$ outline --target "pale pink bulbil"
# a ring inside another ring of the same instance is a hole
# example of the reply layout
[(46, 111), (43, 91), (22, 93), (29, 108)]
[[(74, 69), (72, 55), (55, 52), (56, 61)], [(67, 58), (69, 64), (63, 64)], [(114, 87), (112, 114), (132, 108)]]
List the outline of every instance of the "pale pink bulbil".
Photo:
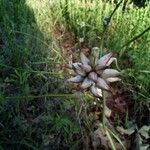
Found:
[(90, 64), (90, 60), (82, 53), (80, 54), (81, 62), (77, 63), (72, 63), (74, 64), (69, 65), (69, 68), (74, 70), (76, 74), (76, 76), (71, 78), (67, 80), (68, 82), (81, 83), (81, 88), (84, 89), (90, 89), (91, 93), (96, 97), (101, 97), (102, 95), (102, 90), (110, 91), (110, 83), (122, 80), (118, 77), (120, 74), (120, 72), (114, 69), (105, 69), (117, 58), (111, 57), (114, 55), (111, 53), (109, 53), (100, 58), (96, 63), (95, 66), (91, 66)]

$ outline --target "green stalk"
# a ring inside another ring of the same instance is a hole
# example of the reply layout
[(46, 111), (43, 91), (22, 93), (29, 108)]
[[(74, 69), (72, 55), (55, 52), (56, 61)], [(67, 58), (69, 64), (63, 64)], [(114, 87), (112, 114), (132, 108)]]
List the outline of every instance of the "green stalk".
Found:
[(102, 55), (103, 48), (104, 42), (104, 37), (110, 22), (111, 22), (111, 20), (116, 11), (119, 7), (120, 5), (123, 1), (124, 0), (121, 0), (116, 6), (115, 8), (108, 18), (108, 22), (105, 26), (103, 23), (103, 28), (104, 26), (103, 31), (101, 37), (100, 49), (99, 56), (100, 58)]
[(127, 42), (122, 46), (120, 47), (122, 48), (119, 48), (124, 50), (120, 51), (120, 58), (122, 55), (125, 51), (125, 49), (122, 49), (129, 45), (133, 42), (140, 38), (142, 36), (147, 32), (150, 30), (150, 26), (147, 28), (141, 33), (137, 35)]
[(57, 76), (61, 78), (60, 76), (62, 76), (62, 74), (57, 72), (58, 73), (55, 72), (45, 71), (31, 70), (33, 69), (28, 70), (30, 69), (24, 69), (16, 67), (8, 66), (9, 65), (0, 64), (0, 68), (3, 67), (15, 70), (25, 71), (31, 73), (44, 74), (54, 75), (56, 77)]
[[(103, 128), (107, 136), (113, 150), (116, 150), (116, 148), (111, 136), (106, 127), (106, 118), (105, 114), (106, 108), (106, 99), (104, 91), (102, 91), (103, 103), (103, 105), (102, 110), (103, 108), (102, 113), (102, 122)], [(116, 6), (112, 13), (111, 14), (108, 19), (108, 21), (106, 25), (104, 23), (103, 25), (104, 29), (103, 27), (103, 31), (102, 33), (100, 46), (99, 57), (103, 56), (102, 55), (103, 48), (104, 44), (104, 37), (110, 22), (112, 17), (116, 11), (119, 7), (123, 0), (121, 0)]]
[(72, 94), (47, 94), (43, 95), (36, 95), (38, 96), (34, 95), (20, 96), (16, 96), (4, 97), (7, 99), (28, 99), (26, 98), (31, 99), (41, 98), (50, 97), (73, 97), (76, 95)]
[(105, 26), (101, 37), (100, 50), (99, 54), (99, 58), (102, 57), (103, 46), (104, 42), (104, 37), (106, 30), (106, 26)]
[(103, 128), (107, 136), (112, 148), (112, 150), (116, 150), (116, 148), (111, 136), (107, 129), (106, 124), (106, 118), (105, 114), (106, 108), (106, 99), (104, 91), (102, 91), (103, 103), (103, 107), (102, 118), (102, 122)]
[(112, 150), (116, 150), (116, 148), (111, 136), (108, 131), (107, 129), (106, 131), (105, 131), (108, 138), (112, 147)]
[(117, 135), (114, 134), (116, 133), (112, 133), (114, 132), (109, 129), (107, 129), (110, 134), (112, 134), (112, 135), (121, 145), (123, 149), (123, 150), (127, 150), (126, 149), (124, 145)]
[(106, 130), (105, 124), (106, 122), (105, 114), (106, 108), (106, 101), (104, 91), (102, 91), (103, 102), (103, 106), (102, 117), (102, 123), (105, 130)]

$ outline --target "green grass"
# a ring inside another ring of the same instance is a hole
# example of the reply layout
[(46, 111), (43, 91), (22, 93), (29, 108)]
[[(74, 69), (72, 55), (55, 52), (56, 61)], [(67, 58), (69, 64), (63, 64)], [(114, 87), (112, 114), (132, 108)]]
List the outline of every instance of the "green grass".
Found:
[[(69, 147), (69, 145), (74, 145), (72, 136), (77, 134), (80, 130), (75, 119), (71, 118), (67, 113), (67, 107), (65, 106), (70, 100), (71, 98), (62, 94), (68, 92), (63, 83), (64, 76), (61, 70), (54, 71), (54, 65), (57, 63), (64, 63), (64, 61), (60, 54), (58, 46), (51, 39), (51, 34), (53, 27), (51, 23), (51, 18), (47, 11), (49, 9), (44, 9), (45, 6), (41, 7), (40, 3), (31, 1), (19, 0), (0, 0), (0, 35), (1, 33), (0, 42), (0, 117), (0, 149), (41, 149), (51, 147), (56, 147), (60, 145), (62, 147)], [(64, 142), (62, 143), (57, 143), (57, 138)], [(69, 102), (70, 108), (74, 106)]]
[[(86, 44), (91, 48), (100, 46), (103, 27), (101, 20), (102, 16), (109, 16), (115, 7), (114, 4), (102, 2), (97, 0), (93, 1), (77, 0), (54, 0), (52, 1), (46, 0), (42, 2), (35, 0), (0, 0), (0, 89), (0, 149), (12, 149), (16, 150), (23, 149), (38, 149), (49, 148), (76, 149), (86, 129), (91, 130), (92, 119), (87, 117), (87, 111), (92, 104), (92, 98), (87, 95), (77, 94), (73, 95), (71, 89), (63, 82), (67, 76), (66, 71), (55, 68), (55, 64), (66, 64), (65, 60), (62, 58), (60, 48), (53, 38), (53, 32), (56, 26), (62, 25), (65, 30), (70, 32), (77, 41), (80, 38), (84, 38)], [(110, 26), (105, 36), (104, 45), (107, 51), (112, 51), (117, 54), (120, 68), (126, 72), (121, 85), (124, 89), (132, 92), (132, 100), (136, 100), (140, 110), (143, 111), (142, 103), (146, 101), (148, 105), (150, 98), (150, 36), (150, 32), (145, 33), (142, 37), (122, 49), (120, 48), (128, 41), (145, 30), (150, 24), (150, 3), (144, 8), (138, 9), (131, 4), (127, 4), (127, 8), (122, 12), (123, 4), (114, 15)]]
[[(128, 75), (131, 73), (135, 81), (133, 86), (138, 87), (139, 92), (146, 96), (148, 98), (141, 98), (149, 101), (150, 94), (149, 96), (150, 90), (150, 68), (149, 64), (150, 56), (150, 31), (147, 32), (138, 39), (122, 48), (127, 42), (144, 31), (144, 30), (150, 26), (150, 19), (149, 21), (150, 15), (149, 13), (150, 9), (150, 4), (147, 0), (147, 7), (138, 8), (131, 3), (127, 2), (125, 11), (123, 9), (124, 5), (122, 3), (113, 16), (111, 23), (105, 35), (104, 40), (104, 46), (107, 51), (112, 51), (118, 54), (119, 58), (119, 65), (122, 70), (129, 69), (133, 69)], [(54, 4), (53, 10), (54, 11), (54, 20), (56, 15), (56, 13), (59, 21), (64, 24), (66, 28), (72, 32), (77, 40), (83, 37), (90, 48), (96, 47), (100, 47), (101, 41), (102, 29), (103, 31), (102, 17), (109, 17), (116, 5), (113, 3), (106, 3), (102, 1), (94, 0), (96, 1), (64, 0), (61, 1), (57, 0)], [(129, 57), (122, 61), (127, 55)], [(130, 63), (122, 63), (125, 61)], [(138, 99), (141, 99), (140, 95)], [(126, 82), (128, 82), (128, 78)]]

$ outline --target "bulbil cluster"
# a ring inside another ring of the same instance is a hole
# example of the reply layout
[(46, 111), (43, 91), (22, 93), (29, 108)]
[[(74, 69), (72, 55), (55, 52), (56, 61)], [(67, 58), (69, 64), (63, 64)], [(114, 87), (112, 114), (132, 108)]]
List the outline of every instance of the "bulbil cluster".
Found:
[(90, 90), (92, 94), (96, 97), (102, 97), (102, 90), (111, 91), (110, 83), (122, 80), (118, 77), (120, 74), (121, 73), (117, 70), (108, 68), (111, 64), (116, 58), (115, 57), (114, 58), (112, 53), (109, 53), (105, 55), (99, 59), (93, 62), (84, 55), (84, 53), (81, 53), (80, 56), (81, 61), (80, 62), (74, 63), (68, 66), (71, 70), (72, 68), (76, 74), (76, 76), (71, 78), (66, 81), (76, 83), (81, 83), (81, 88)]

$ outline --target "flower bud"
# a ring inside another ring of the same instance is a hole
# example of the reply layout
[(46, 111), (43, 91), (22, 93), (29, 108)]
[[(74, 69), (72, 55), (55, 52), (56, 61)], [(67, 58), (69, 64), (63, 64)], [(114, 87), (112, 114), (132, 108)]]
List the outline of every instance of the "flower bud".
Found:
[(87, 64), (81, 66), (81, 67), (84, 71), (88, 73), (88, 71), (89, 73), (92, 69), (90, 65), (85, 65)]
[(76, 76), (67, 80), (69, 82), (78, 83), (82, 81), (83, 81), (84, 77), (83, 77), (79, 75)]
[(112, 56), (114, 54), (111, 53), (109, 53), (105, 55), (98, 60), (96, 64), (96, 70), (102, 69), (106, 67), (108, 62)]
[(81, 54), (80, 55), (82, 64), (89, 64), (89, 59), (84, 55), (85, 54), (81, 52)]
[(121, 73), (118, 71), (114, 69), (105, 69), (102, 74), (101, 77), (105, 79), (111, 77), (115, 77), (120, 75)]
[(98, 88), (105, 89), (103, 90), (108, 90), (109, 92), (110, 88), (109, 85), (107, 83), (104, 79), (100, 78), (98, 78), (97, 83)]
[(97, 81), (97, 77), (98, 78), (96, 73), (94, 72), (90, 72), (88, 76), (89, 78), (90, 79), (95, 82)]
[(81, 86), (82, 89), (85, 89), (91, 86), (92, 85), (92, 81), (90, 80), (91, 79), (85, 78)]
[(121, 81), (121, 79), (117, 77), (109, 77), (111, 78), (107, 78), (106, 81), (111, 83), (114, 82)]
[(94, 86), (96, 85), (92, 85), (90, 88), (91, 93), (96, 97), (102, 97), (102, 93), (101, 89), (100, 89), (96, 87)]

